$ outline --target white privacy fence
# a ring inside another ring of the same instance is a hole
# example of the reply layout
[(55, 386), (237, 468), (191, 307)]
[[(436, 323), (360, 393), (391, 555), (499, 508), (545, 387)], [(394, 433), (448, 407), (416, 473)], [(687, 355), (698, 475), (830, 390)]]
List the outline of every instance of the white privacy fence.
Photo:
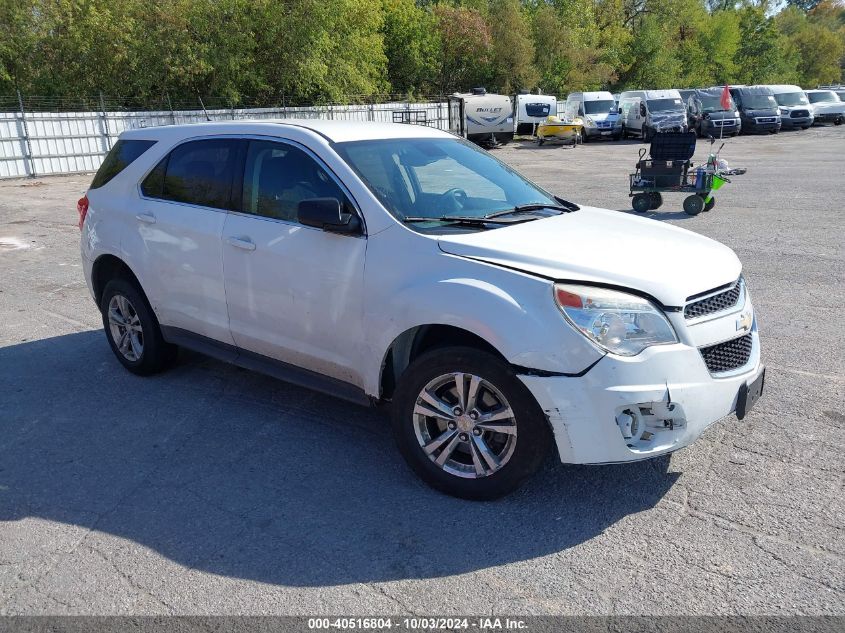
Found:
[(80, 112), (29, 112), (22, 108), (18, 111), (0, 112), (0, 178), (9, 178), (87, 172), (96, 170), (120, 133), (124, 130), (156, 126), (226, 120), (306, 118), (410, 123), (430, 126), (448, 130), (448, 104), (444, 101), (412, 103), (397, 101), (377, 104), (235, 109), (126, 112), (120, 111)]

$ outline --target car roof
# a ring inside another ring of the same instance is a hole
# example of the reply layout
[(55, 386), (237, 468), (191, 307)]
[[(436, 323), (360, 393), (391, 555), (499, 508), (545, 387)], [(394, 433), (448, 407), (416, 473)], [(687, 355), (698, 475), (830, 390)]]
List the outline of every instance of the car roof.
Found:
[(219, 135), (254, 134), (272, 136), (284, 136), (286, 127), (309, 131), (331, 142), (407, 138), (445, 138), (454, 137), (450, 133), (428, 126), (393, 123), (312, 119), (260, 119), (217, 122), (208, 122), (141, 128), (133, 129), (124, 133), (124, 138), (149, 138), (166, 139), (185, 138), (194, 136)]
[(789, 92), (802, 92), (802, 89), (796, 85), (784, 84), (778, 85), (767, 85), (776, 94), (783, 94)]
[(647, 90), (639, 90), (625, 91), (622, 93), (622, 97), (639, 97), (643, 96), (648, 100), (654, 99), (675, 98), (681, 97), (677, 89), (662, 89), (658, 90), (652, 89)]
[(743, 94), (752, 95), (773, 95), (774, 93), (769, 86), (761, 85), (753, 85), (747, 86), (734, 86), (730, 87), (730, 90), (736, 90)]

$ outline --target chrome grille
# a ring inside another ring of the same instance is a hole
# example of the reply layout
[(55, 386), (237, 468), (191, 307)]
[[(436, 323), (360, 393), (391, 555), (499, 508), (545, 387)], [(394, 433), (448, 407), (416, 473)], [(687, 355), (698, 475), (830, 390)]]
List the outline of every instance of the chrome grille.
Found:
[(750, 333), (738, 338), (711, 346), (700, 348), (701, 355), (709, 371), (714, 374), (726, 372), (737, 369), (747, 364), (750, 358), (753, 344), (752, 334)]
[(684, 315), (685, 319), (693, 319), (732, 308), (737, 304), (741, 296), (743, 286), (742, 279), (738, 279), (732, 287), (725, 291), (687, 304), (684, 309)]

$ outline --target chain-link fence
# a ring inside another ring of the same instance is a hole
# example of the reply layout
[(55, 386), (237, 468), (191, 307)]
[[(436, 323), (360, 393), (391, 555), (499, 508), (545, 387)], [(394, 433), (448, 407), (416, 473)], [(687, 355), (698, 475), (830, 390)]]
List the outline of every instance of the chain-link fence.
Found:
[(448, 129), (448, 104), (444, 99), (419, 97), (411, 100), (388, 95), (355, 99), (356, 103), (315, 105), (296, 104), (282, 99), (273, 107), (249, 107), (242, 102), (237, 106), (222, 107), (223, 99), (200, 99), (173, 103), (165, 97), (162, 108), (131, 110), (132, 100), (99, 95), (95, 98), (27, 97), (19, 95), (0, 97), (0, 178), (9, 178), (85, 172), (96, 170), (120, 133), (128, 129), (209, 121), (260, 119), (328, 119), (409, 123)]

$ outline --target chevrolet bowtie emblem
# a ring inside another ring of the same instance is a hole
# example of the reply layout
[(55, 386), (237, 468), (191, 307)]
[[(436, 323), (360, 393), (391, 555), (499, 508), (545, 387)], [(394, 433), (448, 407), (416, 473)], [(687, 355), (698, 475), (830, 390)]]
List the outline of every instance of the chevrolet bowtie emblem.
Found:
[(736, 330), (745, 332), (750, 331), (753, 323), (753, 316), (751, 312), (742, 313), (736, 322)]

